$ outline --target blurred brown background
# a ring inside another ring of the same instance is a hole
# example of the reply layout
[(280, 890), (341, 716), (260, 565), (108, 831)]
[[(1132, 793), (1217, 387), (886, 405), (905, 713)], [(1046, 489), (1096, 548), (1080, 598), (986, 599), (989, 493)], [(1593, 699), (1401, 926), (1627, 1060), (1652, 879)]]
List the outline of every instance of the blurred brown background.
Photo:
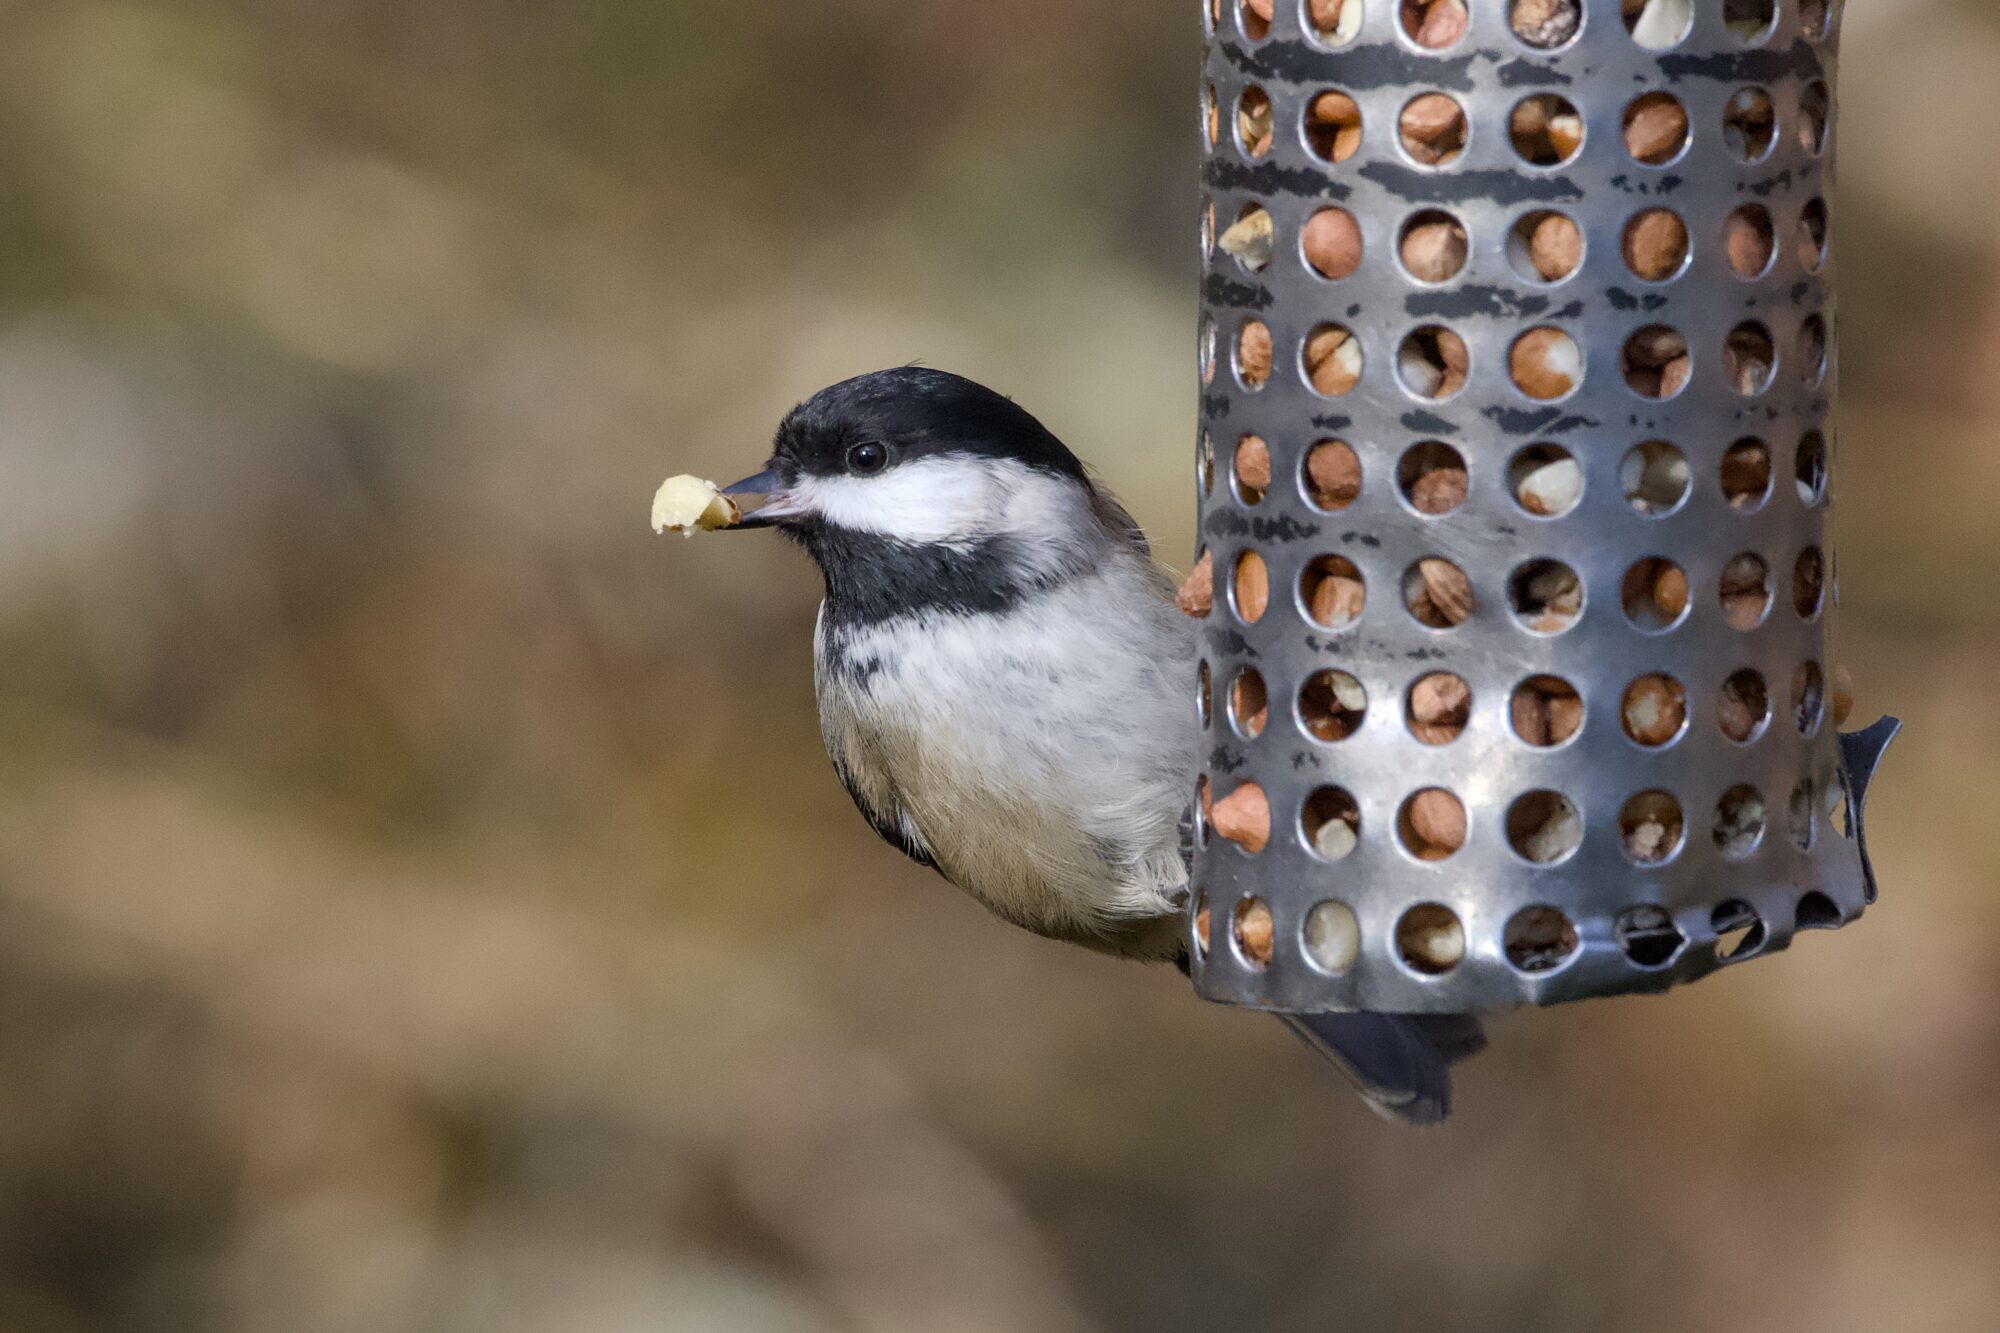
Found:
[(1097, 464), (1172, 554), (1190, 547), (1196, 10), (1135, 0), (694, 5), (677, 0), (0, 0), (0, 1330), (536, 1333), (1314, 1329), (1975, 1329), (2000, 1325), (2000, 841), (1995, 840), (2000, 459), (2000, 13), (1980, 0), (1855, 0), (1847, 27), (1835, 224), (1843, 274), (1842, 643), (1866, 717), (1892, 706), (1909, 720), (1870, 813), (1886, 898), (1861, 926), (1675, 995), (1509, 1018), (1464, 1078), (1455, 1122), (1421, 1135), (1376, 1122), (1268, 1023), (1195, 1002), (1183, 983), (1014, 934), (873, 840), (818, 751), (807, 662), (815, 577), (772, 538), (660, 542), (644, 522), (659, 477), (753, 471), (781, 409), (832, 378), (919, 357), (1013, 392)]

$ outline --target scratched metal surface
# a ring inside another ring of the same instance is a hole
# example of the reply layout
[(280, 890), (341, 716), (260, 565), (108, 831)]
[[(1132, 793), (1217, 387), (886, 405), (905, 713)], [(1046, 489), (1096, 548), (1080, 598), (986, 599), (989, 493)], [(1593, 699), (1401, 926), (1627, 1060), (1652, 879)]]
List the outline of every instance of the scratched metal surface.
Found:
[[(1274, 215), (1275, 257), (1256, 273), (1204, 242), (1203, 337), (1216, 339), (1200, 417), (1215, 454), (1214, 482), (1200, 498), (1201, 543), (1217, 557), (1218, 597), (1200, 637), (1216, 700), (1206, 724), (1205, 775), (1217, 797), (1255, 779), (1273, 806), (1271, 845), (1255, 856), (1203, 830), (1194, 884), (1214, 923), (1211, 947), (1197, 950), (1193, 981), (1208, 999), (1285, 1010), (1465, 1011), (1667, 988), (1719, 967), (1711, 912), (1726, 899), (1750, 902), (1765, 926), (1758, 958), (1788, 946), (1805, 893), (1824, 893), (1851, 922), (1873, 895), (1858, 839), (1828, 817), (1822, 793), (1846, 780), (1832, 714), (1803, 734), (1790, 718), (1790, 681), (1801, 662), (1827, 663), (1836, 583), (1817, 619), (1794, 612), (1789, 577), (1801, 550), (1826, 544), (1827, 502), (1803, 503), (1793, 483), (1794, 448), (1809, 429), (1824, 429), (1838, 464), (1831, 421), (1837, 359), (1816, 386), (1800, 375), (1792, 341), (1808, 315), (1832, 317), (1833, 263), (1808, 273), (1792, 246), (1801, 209), (1827, 194), (1835, 134), (1817, 156), (1798, 141), (1800, 97), (1815, 79), (1833, 85), (1835, 38), (1805, 39), (1796, 0), (1782, 0), (1772, 34), (1747, 44), (1723, 26), (1720, 0), (1697, 0), (1693, 29), (1672, 51), (1642, 50), (1623, 28), (1617, 0), (1587, 0), (1584, 32), (1564, 50), (1539, 52), (1512, 36), (1499, 0), (1472, 0), (1471, 29), (1450, 51), (1432, 55), (1403, 38), (1391, 0), (1371, 0), (1356, 40), (1331, 52), (1304, 35), (1297, 6), (1282, 0), (1267, 39), (1248, 41), (1232, 6), (1209, 34), (1203, 77), (1223, 107), (1221, 140), (1202, 144), (1204, 193), (1219, 232), (1251, 202)], [(1519, 628), (1508, 608), (1507, 574), (1528, 558), (1560, 558), (1584, 578), (1586, 610), (1569, 631), (1546, 637)], [(1564, 401), (1540, 405), (1510, 384), (1506, 349), (1523, 330), (1548, 322), (1570, 332), (1584, 349), (1584, 380)], [(1582, 846), (1559, 865), (1530, 865), (1510, 848), (1502, 826), (1509, 801), (1539, 787), (1563, 792), (1583, 816)], [(1510, 146), (1506, 118), (1518, 99), (1542, 90), (1568, 97), (1586, 122), (1581, 154), (1559, 169), (1529, 167)], [(1586, 474), (1581, 504), (1560, 519), (1530, 517), (1511, 497), (1504, 472), (1515, 450), (1542, 441), (1570, 449)], [(1584, 229), (1587, 251), (1579, 271), (1555, 286), (1522, 280), (1507, 260), (1506, 236), (1524, 212), (1565, 211)], [(1435, 322), (1459, 332), (1471, 351), (1467, 387), (1441, 404), (1413, 399), (1395, 376), (1396, 347), (1408, 331)], [(1507, 700), (1517, 681), (1540, 672), (1563, 676), (1582, 692), (1587, 721), (1567, 746), (1536, 751), (1511, 732)], [(1683, 331), (1695, 356), (1691, 384), (1668, 403), (1640, 399), (1621, 377), (1620, 347), (1634, 330), (1658, 322)], [(1451, 443), (1468, 461), (1471, 494), (1454, 514), (1423, 517), (1400, 497), (1394, 473), (1404, 449), (1428, 439)], [(1455, 164), (1428, 169), (1403, 156), (1394, 127), (1400, 107), (1424, 91), (1450, 92), (1469, 113), (1469, 145)], [(1396, 258), (1398, 230), (1415, 211), (1446, 207), (1468, 228), (1471, 257), (1457, 278), (1433, 287), (1410, 278)], [(1671, 515), (1644, 517), (1625, 501), (1618, 472), (1626, 450), (1651, 438), (1674, 442), (1692, 465), (1692, 493)], [(1645, 556), (1668, 556), (1687, 570), (1693, 606), (1677, 629), (1643, 633), (1624, 617), (1618, 588), (1627, 566)], [(1394, 826), (1401, 801), (1428, 785), (1458, 793), (1471, 815), (1467, 844), (1445, 862), (1421, 862), (1401, 848)], [(1693, 257), (1678, 279), (1651, 286), (1625, 269), (1619, 239), (1628, 217), (1663, 203), (1689, 223)], [(1618, 699), (1631, 679), (1666, 671), (1686, 686), (1690, 723), (1675, 745), (1644, 752), (1621, 732)], [(1471, 723), (1453, 744), (1423, 746), (1404, 727), (1402, 699), (1415, 678), (1432, 670), (1456, 671), (1473, 687)], [(1292, 702), (1307, 676), (1329, 666), (1352, 672), (1368, 690), (1369, 711), (1355, 735), (1325, 744), (1302, 730)], [(1625, 857), (1617, 817), (1628, 796), (1654, 788), (1674, 793), (1686, 816), (1684, 848), (1667, 864), (1641, 869)], [(1448, 630), (1427, 629), (1403, 609), (1404, 569), (1435, 554), (1467, 570), (1478, 602), (1470, 621)], [(1465, 925), (1467, 956), (1451, 973), (1428, 977), (1404, 965), (1392, 941), (1399, 916), (1426, 901), (1449, 905)], [(1368, 602), (1357, 624), (1333, 633), (1311, 623), (1296, 591), (1303, 567), (1318, 554), (1346, 555), (1364, 574)], [(1693, 128), (1684, 154), (1664, 167), (1636, 163), (1620, 137), (1626, 103), (1656, 88), (1684, 102)], [(1559, 967), (1529, 974), (1507, 961), (1503, 927), (1519, 909), (1546, 903), (1576, 923), (1580, 947)], [(1365, 260), (1349, 279), (1326, 281), (1300, 259), (1300, 225), (1329, 203), (1350, 209), (1362, 227)], [(1365, 364), (1358, 388), (1339, 399), (1318, 396), (1298, 366), (1301, 340), (1329, 320), (1359, 336)], [(1328, 437), (1351, 443), (1363, 463), (1360, 499), (1334, 515), (1313, 508), (1298, 479), (1307, 448)], [(1359, 846), (1335, 864), (1313, 855), (1298, 824), (1302, 803), (1320, 785), (1343, 786), (1361, 806)], [(1363, 109), (1363, 146), (1339, 165), (1314, 156), (1300, 127), (1307, 99), (1324, 88), (1349, 92)], [(1308, 909), (1327, 898), (1350, 904), (1361, 924), (1362, 952), (1346, 973), (1329, 976), (1304, 957), (1300, 933)], [(1746, 550), (1770, 563), (1776, 594), (1766, 621), (1748, 633), (1727, 626), (1715, 591), (1723, 564)], [(1766, 276), (1745, 282), (1724, 261), (1724, 216), (1746, 200), (1765, 203), (1777, 223), (1778, 257)], [(1722, 142), (1724, 103), (1749, 86), (1767, 89), (1777, 107), (1777, 144), (1764, 161), (1746, 166)], [(1780, 361), (1768, 391), (1739, 397), (1720, 365), (1726, 331), (1752, 317), (1770, 326)], [(1718, 797), (1738, 783), (1753, 783), (1768, 806), (1769, 828), (1751, 856), (1726, 858), (1709, 832)], [(1639, 903), (1664, 906), (1687, 941), (1665, 966), (1637, 966), (1614, 938), (1613, 917)], [(1730, 508), (1717, 480), (1725, 448), (1752, 434), (1771, 446), (1774, 489), (1754, 513)], [(1746, 665), (1769, 682), (1773, 718), (1752, 743), (1733, 743), (1716, 724), (1717, 688)], [(1223, 705), (1231, 678), (1245, 664), (1260, 670), (1271, 694), (1270, 723), (1254, 741), (1235, 732)], [(1230, 561), (1250, 549), (1270, 562), (1271, 609), (1245, 625), (1226, 594)], [(1275, 482), (1260, 504), (1244, 505), (1230, 481), (1228, 458), (1246, 431), (1269, 442)], [(1242, 319), (1267, 322), (1276, 348), (1271, 382), (1253, 391), (1239, 379), (1230, 350)], [(1243, 957), (1228, 928), (1239, 900), (1254, 895), (1274, 914), (1276, 955), (1262, 967)], [(1254, 84), (1274, 102), (1275, 145), (1254, 162), (1233, 133), (1237, 97)], [(1812, 845), (1802, 849), (1787, 806), (1799, 781), (1815, 784)]]

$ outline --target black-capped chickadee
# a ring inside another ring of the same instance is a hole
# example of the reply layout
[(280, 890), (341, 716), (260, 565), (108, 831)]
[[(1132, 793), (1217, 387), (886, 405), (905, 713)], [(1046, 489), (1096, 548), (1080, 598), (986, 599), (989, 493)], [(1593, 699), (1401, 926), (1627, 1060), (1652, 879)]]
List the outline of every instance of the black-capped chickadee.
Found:
[[(1190, 803), (1198, 770), (1198, 729), (1191, 696), (1194, 633), (1135, 521), (1055, 436), (1013, 401), (958, 375), (908, 366), (861, 376), (826, 388), (786, 415), (766, 470), (724, 489), (731, 497), (764, 497), (736, 526), (778, 528), (814, 558), (826, 583), (815, 636), (815, 678), (821, 731), (838, 776), (881, 837), (1018, 927), (1121, 957), (1187, 965)], [(1416, 1124), (1438, 1121), (1449, 1109), (1449, 1064), (1484, 1045), (1474, 1017), (1327, 1013), (1285, 1019), (1381, 1112)]]

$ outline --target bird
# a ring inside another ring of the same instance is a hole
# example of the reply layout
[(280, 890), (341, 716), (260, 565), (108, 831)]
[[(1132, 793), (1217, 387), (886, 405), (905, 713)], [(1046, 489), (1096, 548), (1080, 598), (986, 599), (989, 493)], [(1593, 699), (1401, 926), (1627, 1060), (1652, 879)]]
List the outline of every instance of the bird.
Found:
[[(821, 389), (782, 417), (764, 470), (721, 489), (739, 509), (734, 529), (774, 528), (810, 556), (825, 584), (813, 638), (813, 674), (821, 736), (840, 782), (879, 837), (1018, 928), (1112, 956), (1188, 969), (1192, 798), (1199, 769), (1199, 730), (1189, 686), (1196, 634), (1139, 525), (1068, 447), (1015, 401), (969, 378), (915, 364), (862, 374)], [(1383, 1117), (1419, 1125), (1441, 1121), (1451, 1108), (1450, 1066), (1485, 1045), (1475, 1016), (1317, 1013), (1279, 1016)]]

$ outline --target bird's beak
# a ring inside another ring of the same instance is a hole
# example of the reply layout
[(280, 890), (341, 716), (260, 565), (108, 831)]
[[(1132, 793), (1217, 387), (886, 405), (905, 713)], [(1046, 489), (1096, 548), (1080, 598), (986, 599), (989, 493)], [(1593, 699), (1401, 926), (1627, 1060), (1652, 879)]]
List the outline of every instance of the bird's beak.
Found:
[(784, 479), (776, 469), (769, 469), (721, 488), (721, 493), (739, 501), (744, 498), (759, 499), (762, 503), (753, 509), (746, 509), (739, 521), (731, 526), (740, 529), (772, 526), (786, 518), (795, 516), (799, 511), (787, 506)]

